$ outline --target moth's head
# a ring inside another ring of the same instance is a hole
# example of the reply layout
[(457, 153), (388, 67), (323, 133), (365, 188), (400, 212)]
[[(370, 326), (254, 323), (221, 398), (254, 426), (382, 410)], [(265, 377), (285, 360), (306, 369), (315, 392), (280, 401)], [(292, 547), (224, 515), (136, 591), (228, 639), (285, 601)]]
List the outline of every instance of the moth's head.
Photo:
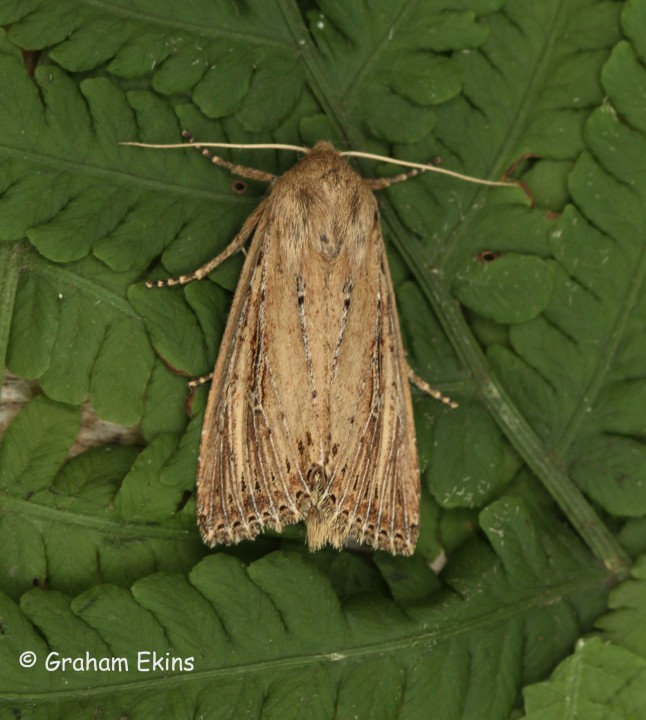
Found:
[(356, 181), (354, 171), (345, 159), (329, 141), (319, 141), (304, 155), (291, 172), (302, 181), (318, 182), (328, 180), (335, 176), (348, 179), (352, 175), (352, 182)]
[(318, 141), (309, 151), (308, 155), (316, 154), (338, 156), (338, 152), (333, 145), (333, 144), (327, 141)]
[(333, 166), (339, 164), (347, 164), (333, 145), (327, 141), (319, 141), (313, 146), (305, 156), (301, 159), (301, 163), (316, 165), (328, 165)]

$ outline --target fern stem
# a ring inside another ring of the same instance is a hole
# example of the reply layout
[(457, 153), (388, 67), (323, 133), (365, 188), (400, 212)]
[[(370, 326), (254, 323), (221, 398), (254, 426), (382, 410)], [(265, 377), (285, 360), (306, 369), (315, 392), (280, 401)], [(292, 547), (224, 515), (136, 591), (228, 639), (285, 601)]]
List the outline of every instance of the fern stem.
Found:
[[(0, 367), (4, 372), (10, 329), (14, 306), (19, 274), (16, 247), (11, 244), (3, 242), (0, 246)], [(0, 401), (2, 397), (2, 391), (0, 387)]]

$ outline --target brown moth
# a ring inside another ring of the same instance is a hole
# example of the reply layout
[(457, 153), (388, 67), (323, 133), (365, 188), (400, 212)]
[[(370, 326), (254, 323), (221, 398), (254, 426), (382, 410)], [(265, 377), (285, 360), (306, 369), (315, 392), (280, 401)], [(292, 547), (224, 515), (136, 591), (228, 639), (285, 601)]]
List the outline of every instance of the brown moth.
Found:
[(320, 142), (281, 178), (226, 162), (196, 145), (205, 155), (239, 175), (272, 181), (270, 192), (245, 223), (235, 240), (219, 255), (193, 274), (147, 284), (152, 287), (181, 284), (201, 278), (250, 241), (213, 374), (194, 382), (212, 379), (201, 437), (197, 477), (197, 517), (203, 540), (210, 546), (255, 538), (264, 527), (280, 530), (289, 524), (305, 521), (309, 548), (313, 550), (328, 544), (341, 549), (348, 539), (395, 554), (412, 555), (418, 537), (420, 482), (409, 378), (447, 405), (456, 405), (415, 377), (406, 363), (374, 191), (416, 174), (417, 170), (388, 179), (364, 180), (328, 142)]

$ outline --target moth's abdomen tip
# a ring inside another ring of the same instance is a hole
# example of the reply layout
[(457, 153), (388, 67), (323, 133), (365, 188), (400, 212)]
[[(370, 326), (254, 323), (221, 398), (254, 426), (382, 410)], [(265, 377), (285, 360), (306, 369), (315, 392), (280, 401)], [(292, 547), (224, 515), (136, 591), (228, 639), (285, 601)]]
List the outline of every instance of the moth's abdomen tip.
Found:
[(311, 507), (306, 517), (307, 537), (307, 541), (308, 549), (313, 552), (322, 548), (328, 544), (339, 550), (343, 548), (345, 538), (324, 515), (321, 514), (319, 508)]

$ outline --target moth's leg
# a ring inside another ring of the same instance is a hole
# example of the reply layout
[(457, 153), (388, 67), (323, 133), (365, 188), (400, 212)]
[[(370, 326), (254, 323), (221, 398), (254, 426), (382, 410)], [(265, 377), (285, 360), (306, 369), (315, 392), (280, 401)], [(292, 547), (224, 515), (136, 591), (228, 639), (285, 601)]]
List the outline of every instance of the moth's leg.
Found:
[(204, 384), (208, 383), (213, 378), (213, 372), (194, 378), (187, 383), (188, 393), (185, 403), (186, 411), (188, 416), (192, 418), (192, 405), (196, 389)]
[(210, 382), (213, 376), (213, 372), (211, 372), (195, 378), (194, 378), (188, 382), (188, 389), (192, 392), (199, 387), (204, 384)]
[(242, 249), (244, 245), (252, 234), (258, 222), (258, 218), (264, 210), (264, 202), (249, 216), (239, 233), (227, 247), (215, 257), (192, 273), (162, 280), (146, 281), (146, 287), (151, 288), (156, 288), (179, 285), (183, 285), (193, 281), (202, 279), (225, 260), (235, 253)]
[(435, 399), (454, 409), (458, 407), (457, 403), (433, 388), (425, 381), (421, 378), (408, 366), (408, 380), (423, 392), (429, 395)]
[(364, 180), (372, 190), (380, 190), (385, 189), (396, 183), (403, 182), (425, 171), (420, 169), (411, 169), (413, 170), (390, 177), (378, 178), (368, 178)]
[(182, 135), (187, 141), (197, 149), (214, 164), (227, 168), (233, 173), (242, 177), (255, 180), (271, 182), (275, 180), (277, 176), (254, 168), (231, 163), (215, 155), (207, 148), (202, 147), (188, 131), (183, 130)]

